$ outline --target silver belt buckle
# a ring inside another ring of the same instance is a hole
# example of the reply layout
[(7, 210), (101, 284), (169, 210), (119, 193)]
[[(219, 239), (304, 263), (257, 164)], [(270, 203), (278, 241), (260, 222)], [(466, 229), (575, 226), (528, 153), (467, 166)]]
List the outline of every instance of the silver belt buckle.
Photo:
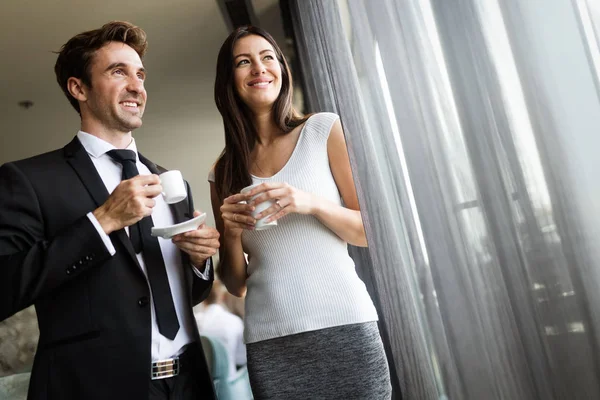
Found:
[(159, 360), (152, 363), (151, 368), (151, 379), (155, 380), (168, 378), (179, 375), (180, 366), (179, 357), (175, 357), (170, 359)]

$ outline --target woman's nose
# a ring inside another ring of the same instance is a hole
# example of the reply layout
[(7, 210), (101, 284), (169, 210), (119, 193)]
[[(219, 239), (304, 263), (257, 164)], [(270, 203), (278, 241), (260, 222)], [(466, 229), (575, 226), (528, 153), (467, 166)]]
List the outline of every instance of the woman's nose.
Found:
[(255, 75), (259, 75), (265, 72), (266, 70), (263, 64), (261, 63), (257, 63), (259, 64), (255, 64), (252, 70), (252, 73)]

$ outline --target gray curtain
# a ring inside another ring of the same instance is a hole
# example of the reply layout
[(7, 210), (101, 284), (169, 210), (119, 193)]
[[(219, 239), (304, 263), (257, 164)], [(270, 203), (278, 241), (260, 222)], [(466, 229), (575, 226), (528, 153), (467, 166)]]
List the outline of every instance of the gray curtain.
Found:
[(369, 257), (356, 258), (374, 297), (382, 320), (381, 328), (398, 390), (404, 399), (600, 399), (600, 271), (600, 218), (599, 185), (600, 107), (596, 58), (598, 25), (588, 0), (505, 1), (487, 0), (292, 0), (292, 14), (308, 110), (339, 112), (345, 133), (369, 242)]
[(595, 80), (597, 89), (600, 94), (600, 3), (596, 0), (572, 0), (574, 7), (578, 14), (578, 20), (581, 33), (585, 37), (584, 44), (589, 61), (593, 66), (595, 70)]

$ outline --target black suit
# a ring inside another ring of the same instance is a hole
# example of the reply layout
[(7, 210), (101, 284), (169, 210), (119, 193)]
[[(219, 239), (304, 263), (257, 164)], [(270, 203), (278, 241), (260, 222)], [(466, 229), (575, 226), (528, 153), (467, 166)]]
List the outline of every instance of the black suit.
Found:
[[(29, 399), (91, 400), (98, 399), (147, 400), (151, 360), (151, 315), (149, 287), (125, 230), (121, 229), (109, 235), (117, 253), (111, 257), (95, 228), (86, 215), (104, 203), (109, 195), (89, 156), (76, 137), (62, 149), (23, 160), (5, 164), (0, 169), (0, 321), (35, 303), (40, 332), (40, 338), (30, 382)], [(198, 279), (190, 268), (184, 267), (189, 305), (188, 311), (207, 296), (212, 284), (212, 270), (210, 282)], [(193, 211), (192, 197), (188, 187), (188, 200), (171, 206), (176, 222), (191, 218)], [(198, 373), (198, 379), (206, 388), (206, 399), (214, 398), (213, 387), (207, 373)], [(140, 160), (154, 173), (162, 173), (156, 165), (140, 155)], [(199, 334), (194, 324), (194, 337), (199, 341)], [(184, 254), (184, 265), (189, 264), (189, 258)]]

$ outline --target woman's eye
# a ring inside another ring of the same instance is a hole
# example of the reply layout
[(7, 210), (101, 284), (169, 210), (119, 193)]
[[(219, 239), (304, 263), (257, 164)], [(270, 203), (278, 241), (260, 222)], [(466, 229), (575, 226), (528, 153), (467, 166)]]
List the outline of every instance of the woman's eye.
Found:
[(237, 65), (238, 67), (242, 65), (248, 64), (250, 62), (247, 60), (241, 60)]
[(266, 60), (274, 60), (274, 57), (272, 55), (268, 55), (263, 58)]

